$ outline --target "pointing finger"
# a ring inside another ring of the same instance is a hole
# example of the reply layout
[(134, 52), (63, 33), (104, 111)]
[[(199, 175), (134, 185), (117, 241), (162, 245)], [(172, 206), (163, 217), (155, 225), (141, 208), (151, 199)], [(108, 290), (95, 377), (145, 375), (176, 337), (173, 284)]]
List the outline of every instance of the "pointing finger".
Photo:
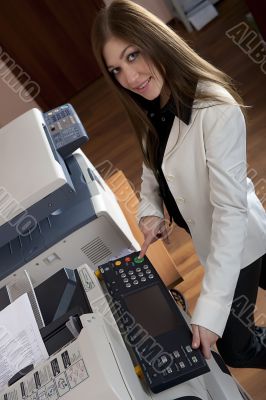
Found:
[(139, 254), (138, 258), (143, 258), (145, 255), (148, 248), (151, 243), (151, 241), (150, 237), (147, 237), (141, 247), (141, 250)]

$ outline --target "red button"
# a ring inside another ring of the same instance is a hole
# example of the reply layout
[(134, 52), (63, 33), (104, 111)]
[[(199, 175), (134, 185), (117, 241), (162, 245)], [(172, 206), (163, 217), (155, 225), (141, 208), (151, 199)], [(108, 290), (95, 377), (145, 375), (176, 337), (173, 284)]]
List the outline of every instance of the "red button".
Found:
[(130, 257), (126, 257), (125, 260), (126, 262), (130, 262), (131, 260), (131, 258)]

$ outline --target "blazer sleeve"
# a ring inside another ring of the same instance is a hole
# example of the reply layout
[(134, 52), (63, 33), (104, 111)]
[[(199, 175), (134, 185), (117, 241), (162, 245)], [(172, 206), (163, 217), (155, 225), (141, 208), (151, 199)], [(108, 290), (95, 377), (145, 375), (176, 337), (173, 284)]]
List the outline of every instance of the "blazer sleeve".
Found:
[(140, 195), (140, 201), (137, 216), (138, 222), (142, 217), (147, 216), (155, 216), (159, 217), (164, 218), (163, 206), (163, 202), (161, 197), (158, 183), (156, 179), (152, 170), (146, 167), (144, 163), (143, 164), (142, 181)]
[(223, 333), (230, 311), (235, 289), (242, 264), (242, 258), (247, 230), (247, 190), (246, 167), (246, 130), (244, 117), (238, 105), (218, 105), (204, 109), (203, 124), (203, 131), (207, 165), (209, 177), (210, 199), (213, 208), (210, 250), (207, 258), (201, 292), (194, 311), (191, 322), (204, 327), (216, 333), (221, 337)]

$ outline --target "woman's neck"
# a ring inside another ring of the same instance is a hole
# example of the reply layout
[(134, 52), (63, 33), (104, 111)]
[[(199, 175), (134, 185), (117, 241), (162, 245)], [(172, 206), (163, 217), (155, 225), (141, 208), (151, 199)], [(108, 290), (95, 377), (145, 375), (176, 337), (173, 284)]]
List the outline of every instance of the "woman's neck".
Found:
[(166, 85), (164, 85), (161, 92), (160, 97), (160, 108), (163, 108), (167, 103), (170, 97), (171, 93), (170, 88)]

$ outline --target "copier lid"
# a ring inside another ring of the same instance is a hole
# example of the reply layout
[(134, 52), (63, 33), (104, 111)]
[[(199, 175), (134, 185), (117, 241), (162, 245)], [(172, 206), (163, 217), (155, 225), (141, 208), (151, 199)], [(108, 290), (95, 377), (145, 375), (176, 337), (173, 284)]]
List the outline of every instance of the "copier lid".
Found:
[(0, 208), (0, 226), (1, 226), (65, 184), (67, 180), (61, 166), (55, 159), (43, 127), (44, 123), (41, 111), (37, 109), (32, 109), (8, 124), (0, 130)]

